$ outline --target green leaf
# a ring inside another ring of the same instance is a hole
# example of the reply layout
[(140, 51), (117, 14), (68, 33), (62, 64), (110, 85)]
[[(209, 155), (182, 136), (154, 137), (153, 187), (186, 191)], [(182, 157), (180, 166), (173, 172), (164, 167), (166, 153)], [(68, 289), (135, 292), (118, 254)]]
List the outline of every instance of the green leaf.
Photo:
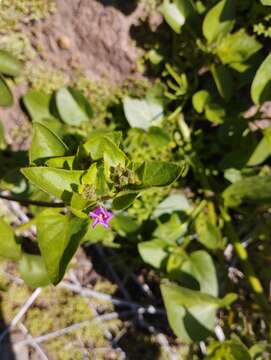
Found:
[(139, 231), (140, 226), (133, 218), (123, 213), (121, 213), (114, 215), (114, 216), (110, 222), (110, 223), (115, 231), (121, 236), (133, 235), (134, 234)]
[(132, 128), (140, 128), (147, 131), (149, 127), (153, 125), (160, 120), (163, 116), (163, 107), (160, 101), (153, 98), (147, 99), (136, 99), (128, 97), (125, 97), (123, 101), (125, 115), (127, 120), (129, 124)]
[(18, 76), (21, 74), (23, 67), (22, 69), (22, 64), (13, 56), (9, 53), (3, 50), (0, 50), (0, 73), (2, 73), (9, 76)]
[(182, 172), (182, 168), (179, 165), (172, 163), (161, 161), (150, 161), (145, 163), (142, 181), (145, 187), (158, 186), (166, 186), (171, 184), (178, 179)]
[(271, 129), (267, 129), (264, 134), (264, 136), (257, 146), (256, 148), (250, 157), (247, 163), (248, 166), (254, 166), (258, 165), (262, 163), (270, 156), (271, 152)]
[(50, 284), (50, 280), (43, 260), (41, 256), (37, 255), (33, 255), (25, 253), (23, 253), (18, 265), (19, 265), (19, 270), (22, 278), (27, 285), (32, 288), (35, 288), (49, 285)]
[(60, 138), (46, 127), (38, 122), (33, 124), (33, 134), (31, 146), (29, 152), (30, 162), (33, 163), (37, 160), (45, 159), (51, 157), (64, 156), (68, 152), (68, 148)]
[(8, 190), (13, 192), (14, 193), (18, 194), (24, 192), (27, 188), (27, 182), (23, 175), (20, 173), (20, 169), (18, 168), (6, 172), (0, 181), (0, 188), (4, 190)]
[(70, 86), (68, 89), (71, 94), (83, 111), (87, 114), (88, 118), (92, 118), (93, 116), (93, 112), (92, 108), (90, 104), (86, 98), (80, 90), (74, 88), (70, 88)]
[(229, 34), (221, 39), (217, 47), (217, 54), (223, 64), (244, 63), (248, 61), (251, 57), (253, 55), (261, 49), (262, 45), (258, 42), (256, 38), (247, 34), (244, 29), (242, 29), (232, 34)]
[[(182, 266), (181, 271), (186, 274), (188, 274), (195, 278), (198, 282), (200, 286), (200, 292), (208, 294), (214, 296), (218, 296), (218, 283), (216, 274), (216, 270), (212, 258), (206, 251), (200, 250), (199, 251), (195, 251), (187, 257)], [(187, 286), (190, 284), (186, 284)]]
[(270, 53), (260, 66), (256, 73), (256, 74), (252, 83), (251, 90), (251, 95), (252, 99), (255, 104), (260, 104), (271, 99), (271, 55)]
[(230, 340), (228, 340), (221, 343), (215, 343), (208, 347), (208, 355), (205, 360), (219, 360), (223, 359), (232, 360), (252, 360), (247, 348), (246, 347), (241, 341), (234, 339)]
[(75, 158), (75, 156), (62, 156), (58, 157), (54, 157), (47, 160), (45, 164), (49, 167), (66, 169), (67, 170), (71, 170), (73, 169), (73, 165)]
[(207, 216), (202, 212), (197, 218), (195, 224), (196, 230), (198, 237), (198, 241), (203, 244), (203, 245), (209, 249), (214, 250), (219, 249), (223, 249), (224, 245), (223, 237), (219, 228), (209, 220)]
[(190, 0), (174, 0), (172, 1), (168, 0), (164, 0), (161, 10), (164, 17), (169, 26), (177, 33), (180, 33), (183, 25), (192, 18), (195, 17), (196, 13), (194, 8)]
[(186, 232), (187, 230), (187, 224), (186, 222), (182, 222), (176, 213), (171, 215), (170, 220), (164, 223), (159, 224), (153, 233), (153, 237), (161, 239), (165, 241), (170, 245), (174, 244), (177, 240), (179, 241)]
[(30, 167), (21, 169), (23, 174), (29, 181), (35, 185), (40, 189), (53, 196), (61, 199), (64, 201), (69, 201), (70, 198), (73, 191), (77, 189), (80, 183), (81, 178), (85, 171), (69, 170), (59, 169), (55, 168), (43, 167)]
[(12, 105), (13, 103), (13, 96), (10, 90), (3, 77), (2, 78), (0, 74), (0, 106), (4, 107), (8, 107)]
[(192, 102), (194, 108), (198, 113), (202, 113), (204, 111), (206, 104), (208, 104), (210, 102), (211, 98), (209, 92), (205, 90), (200, 90), (193, 95)]
[(138, 244), (138, 250), (144, 262), (151, 265), (156, 268), (161, 268), (164, 262), (168, 256), (169, 254), (167, 250), (167, 249), (169, 245), (166, 241), (159, 239), (155, 239), (150, 241), (145, 241)]
[(64, 276), (66, 269), (71, 259), (75, 253), (79, 245), (81, 240), (86, 233), (89, 222), (69, 215), (63, 215), (51, 209), (49, 209), (42, 212), (37, 218), (37, 238), (41, 253), (43, 259), (51, 282), (56, 285)]
[(225, 120), (226, 115), (226, 111), (224, 106), (218, 103), (208, 103), (207, 105), (206, 103), (205, 113), (205, 117), (210, 121), (215, 124), (222, 124)]
[(232, 75), (230, 71), (227, 67), (220, 65), (214, 65), (211, 67), (211, 71), (219, 93), (221, 97), (225, 99), (225, 101), (229, 101), (233, 95), (234, 91), (234, 84)]
[(243, 203), (254, 204), (271, 204), (271, 176), (251, 176), (243, 179), (232, 184), (222, 193), (226, 206), (233, 207), (239, 206)]
[(220, 307), (228, 307), (236, 298), (234, 294), (228, 294), (224, 299), (219, 299), (213, 296), (172, 284), (161, 284), (161, 290), (167, 313), (169, 323), (174, 332), (182, 341), (189, 342), (204, 340), (214, 329), (215, 325), (215, 318), (216, 310)]
[(155, 126), (153, 126), (149, 128), (147, 136), (149, 141), (151, 145), (156, 147), (157, 149), (162, 148), (166, 146), (170, 143), (171, 139), (167, 132), (160, 128)]
[(191, 207), (186, 196), (185, 196), (183, 192), (179, 191), (178, 192), (174, 192), (171, 194), (158, 205), (155, 209), (152, 215), (152, 219), (158, 218), (162, 215), (167, 213), (171, 214), (172, 212), (179, 211), (185, 212), (191, 208)]
[(21, 254), (21, 247), (16, 241), (15, 237), (14, 232), (11, 226), (7, 224), (4, 220), (0, 218), (0, 256), (9, 259), (13, 260), (17, 260), (20, 258)]
[(203, 23), (203, 33), (208, 42), (211, 43), (215, 41), (230, 32), (233, 28), (235, 21), (235, 10), (236, 4), (235, 0), (222, 0), (213, 7), (209, 11), (205, 17)]
[(84, 150), (89, 153), (92, 159), (96, 161), (103, 158), (105, 162), (108, 166), (115, 166), (120, 165), (124, 167), (127, 160), (127, 158), (125, 154), (109, 137), (102, 134), (99, 136), (94, 136), (90, 137), (88, 141), (83, 145)]
[(113, 209), (118, 210), (122, 210), (128, 208), (134, 201), (138, 195), (139, 193), (135, 191), (121, 191), (123, 192), (119, 192), (117, 196), (114, 199), (112, 205), (113, 205)]
[(70, 90), (66, 88), (62, 88), (57, 91), (56, 96), (56, 101), (57, 109), (62, 120), (69, 125), (78, 126), (85, 122), (88, 122), (89, 116), (87, 112), (85, 107), (81, 108), (80, 103), (77, 102), (76, 97), (75, 98)]
[(99, 242), (106, 246), (113, 246), (114, 237), (115, 237), (113, 232), (106, 228), (100, 225), (98, 225), (94, 228), (91, 226), (89, 226), (86, 234), (83, 238), (81, 242), (82, 243), (87, 243), (92, 244), (99, 243)]
[(51, 95), (50, 95), (46, 93), (41, 90), (31, 90), (27, 92), (27, 94), (23, 96), (23, 102), (33, 122), (34, 121), (42, 121), (47, 118), (49, 119), (53, 116), (52, 115), (50, 111), (50, 107)]
[(271, 6), (271, 0), (260, 0), (262, 4), (267, 6)]

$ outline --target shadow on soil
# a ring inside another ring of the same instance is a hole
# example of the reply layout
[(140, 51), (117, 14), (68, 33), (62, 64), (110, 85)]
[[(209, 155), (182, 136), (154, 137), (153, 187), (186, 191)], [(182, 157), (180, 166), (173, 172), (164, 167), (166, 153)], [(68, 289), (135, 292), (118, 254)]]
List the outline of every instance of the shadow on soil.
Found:
[(112, 6), (116, 8), (126, 15), (129, 15), (136, 9), (137, 5), (137, 1), (135, 0), (128, 0), (130, 1), (124, 0), (97, 0), (105, 6)]

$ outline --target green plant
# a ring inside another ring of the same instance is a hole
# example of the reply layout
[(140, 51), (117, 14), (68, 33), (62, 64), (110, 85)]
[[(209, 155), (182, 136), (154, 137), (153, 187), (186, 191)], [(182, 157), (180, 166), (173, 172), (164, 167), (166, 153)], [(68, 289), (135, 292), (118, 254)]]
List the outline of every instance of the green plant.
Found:
[[(263, 269), (270, 267), (270, 259), (263, 254), (271, 249), (268, 239), (270, 229), (271, 175), (269, 158), (271, 153), (270, 128), (254, 130), (253, 125), (260, 115), (260, 105), (271, 99), (270, 55), (266, 55), (265, 42), (252, 34), (244, 19), (253, 14), (255, 7), (262, 10), (267, 3), (252, 0), (245, 5), (233, 0), (213, 1), (165, 0), (161, 8), (172, 40), (170, 50), (167, 44), (159, 44), (161, 55), (159, 62), (147, 60), (152, 71), (161, 75), (159, 81), (142, 96), (123, 95), (121, 110), (118, 102), (111, 103), (108, 127), (94, 130), (90, 120), (95, 116), (91, 104), (76, 87), (64, 87), (51, 94), (31, 89), (22, 99), (33, 124), (33, 135), (29, 155), (29, 164), (4, 175), (0, 184), (1, 189), (12, 191), (9, 198), (31, 205), (31, 221), (14, 230), (1, 220), (2, 232), (6, 234), (0, 248), (1, 255), (18, 261), (21, 274), (26, 283), (33, 287), (61, 281), (72, 257), (80, 244), (100, 242), (107, 246), (118, 247), (123, 261), (129, 258), (129, 266), (137, 268), (144, 264), (155, 270), (160, 279), (160, 287), (169, 322), (174, 332), (182, 341), (195, 343), (212, 338), (218, 320), (216, 314), (220, 309), (220, 323), (225, 329), (227, 340), (221, 345), (214, 342), (209, 346), (207, 358), (251, 359), (268, 351), (269, 347), (259, 342), (261, 335), (257, 328), (260, 321), (269, 327), (270, 319), (270, 304), (266, 296), (270, 278)], [(240, 306), (255, 316), (247, 326), (228, 324), (225, 319), (228, 312), (240, 313)], [(20, 235), (34, 223), (37, 230), (37, 240), (33, 254), (25, 251), (25, 240)], [(237, 286), (233, 283), (230, 272), (237, 262), (244, 274)], [(248, 120), (246, 112), (254, 104), (257, 108), (254, 116)], [(226, 254), (232, 247), (237, 257), (228, 259)], [(240, 328), (244, 329), (239, 339), (231, 336)], [(253, 337), (249, 338), (247, 328), (254, 328)], [(249, 245), (243, 240), (249, 236)], [(267, 343), (271, 339), (266, 332)]]

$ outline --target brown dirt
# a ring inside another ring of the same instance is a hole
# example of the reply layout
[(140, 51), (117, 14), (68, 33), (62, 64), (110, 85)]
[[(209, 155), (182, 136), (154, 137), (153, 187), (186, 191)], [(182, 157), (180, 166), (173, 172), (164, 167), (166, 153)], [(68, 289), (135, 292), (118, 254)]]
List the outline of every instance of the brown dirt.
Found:
[[(116, 2), (112, 0), (56, 0), (57, 10), (44, 20), (36, 21), (26, 24), (22, 24), (18, 30), (26, 34), (30, 40), (32, 46), (37, 50), (38, 56), (32, 60), (33, 66), (37, 64), (44, 64), (53, 69), (63, 71), (71, 81), (79, 73), (93, 80), (105, 80), (110, 84), (119, 84), (136, 73), (136, 61), (138, 52), (130, 36), (130, 28), (138, 23), (138, 19), (144, 15), (144, 10), (142, 6), (136, 6), (137, 2), (122, 0)], [(7, 109), (0, 109), (0, 119), (3, 121), (7, 136), (7, 140), (14, 150), (25, 149), (29, 147), (29, 122), (21, 109), (20, 98), (27, 90), (27, 84), (12, 87), (15, 101), (14, 107)]]
[[(137, 22), (138, 17), (142, 14), (143, 9), (139, 6), (131, 14), (127, 15), (115, 7), (110, 5), (111, 2), (107, 1), (100, 2), (93, 0), (57, 0), (57, 9), (55, 13), (44, 21), (37, 22), (35, 26), (31, 27), (33, 45), (39, 48), (42, 60), (69, 74), (76, 70), (82, 71), (87, 77), (94, 79), (105, 78), (112, 83), (120, 82), (136, 72), (135, 64), (137, 56), (137, 51), (130, 38), (130, 27)], [(126, 10), (124, 6), (122, 10)]]

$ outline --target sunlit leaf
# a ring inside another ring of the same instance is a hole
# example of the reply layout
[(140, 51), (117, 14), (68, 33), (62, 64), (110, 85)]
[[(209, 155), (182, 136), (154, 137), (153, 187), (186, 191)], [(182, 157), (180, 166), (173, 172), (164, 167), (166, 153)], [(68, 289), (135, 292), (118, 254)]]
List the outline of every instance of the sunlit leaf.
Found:
[(73, 191), (77, 189), (80, 183), (81, 178), (85, 171), (67, 170), (54, 168), (44, 167), (34, 167), (24, 168), (21, 170), (23, 174), (29, 181), (35, 185), (40, 189), (51, 195), (61, 199), (64, 201), (69, 201), (70, 198)]
[(182, 340), (186, 342), (199, 341), (203, 340), (213, 332), (215, 325), (215, 318), (216, 310), (220, 307), (228, 307), (237, 297), (233, 294), (228, 294), (225, 298), (221, 299), (212, 296), (198, 291), (192, 290), (172, 284), (162, 284), (161, 287), (162, 295), (165, 305), (169, 322), (175, 334)]
[(163, 107), (160, 102), (154, 99), (136, 99), (128, 97), (125, 97), (123, 101), (125, 115), (127, 120), (132, 128), (140, 128), (146, 130), (153, 125), (159, 120), (163, 117)]
[(29, 287), (34, 288), (45, 286), (50, 284), (50, 280), (43, 260), (41, 256), (23, 253), (18, 265), (19, 265), (19, 271), (21, 276), (24, 281)]
[(221, 0), (212, 8), (208, 12), (204, 19), (203, 26), (203, 33), (208, 42), (211, 43), (215, 41), (225, 35), (231, 31), (234, 25), (235, 21), (235, 12), (236, 2), (233, 0)]
[(223, 196), (226, 206), (233, 207), (239, 206), (243, 203), (254, 204), (271, 204), (271, 176), (251, 176), (238, 181), (231, 185), (223, 192)]
[(38, 122), (33, 124), (33, 133), (31, 146), (29, 152), (30, 162), (34, 162), (37, 160), (45, 159), (51, 157), (64, 156), (68, 152), (68, 148), (60, 138), (46, 127)]
[(169, 253), (167, 249), (169, 245), (166, 241), (159, 239), (153, 239), (155, 240), (140, 242), (138, 245), (138, 250), (142, 258), (146, 263), (151, 265), (156, 268), (161, 268), (161, 267), (163, 263), (166, 259), (168, 257)]
[(7, 224), (4, 220), (0, 218), (0, 256), (9, 259), (13, 260), (17, 260), (20, 258), (21, 254), (21, 246), (17, 243), (14, 232), (11, 226)]
[(70, 125), (77, 126), (88, 121), (89, 119), (89, 115), (88, 110), (85, 105), (81, 108), (81, 100), (77, 101), (77, 96), (74, 96), (70, 90), (66, 88), (62, 88), (57, 91), (56, 96), (56, 101), (57, 109), (62, 120), (66, 123)]
[(269, 54), (257, 71), (251, 86), (251, 95), (252, 99), (255, 104), (259, 104), (271, 99), (271, 54)]
[(0, 73), (11, 76), (18, 76), (21, 74), (22, 70), (22, 64), (12, 55), (4, 50), (0, 50)]
[(68, 215), (63, 215), (52, 209), (49, 209), (42, 212), (37, 218), (37, 238), (41, 253), (43, 259), (50, 279), (53, 284), (57, 284), (62, 278), (71, 259), (79, 246), (81, 240), (85, 234), (89, 225), (88, 220), (84, 220)]
[(13, 96), (8, 86), (3, 77), (0, 76), (0, 106), (4, 107), (8, 107), (12, 105), (13, 103)]

